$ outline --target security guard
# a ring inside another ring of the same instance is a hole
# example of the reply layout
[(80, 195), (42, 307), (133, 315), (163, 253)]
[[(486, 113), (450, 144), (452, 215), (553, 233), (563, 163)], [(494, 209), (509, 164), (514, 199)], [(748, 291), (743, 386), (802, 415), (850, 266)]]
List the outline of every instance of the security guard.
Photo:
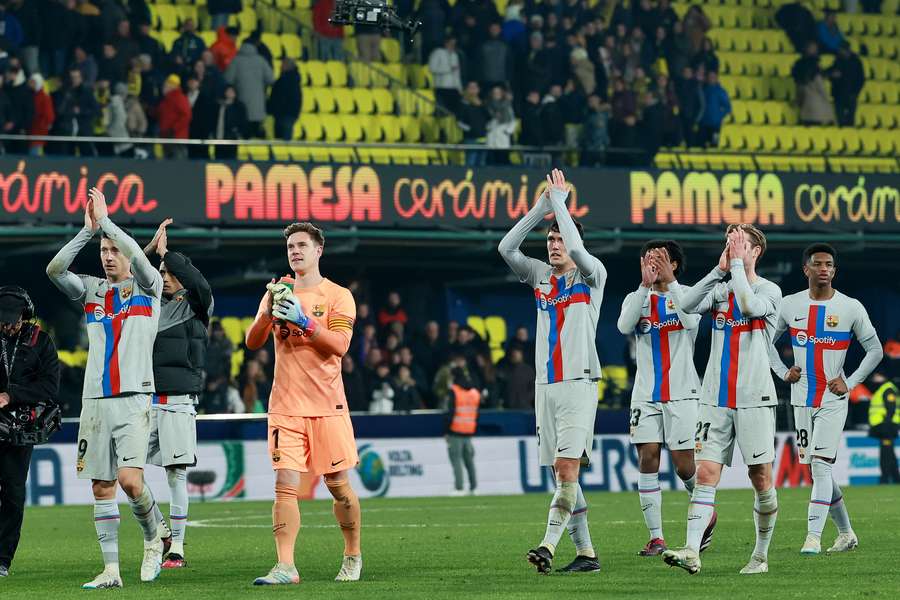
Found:
[[(17, 422), (26, 422), (34, 413), (32, 406), (56, 402), (59, 384), (59, 364), (56, 348), (50, 337), (31, 321), (34, 317), (34, 306), (27, 292), (19, 286), (2, 286), (0, 290), (0, 409), (8, 419), (11, 414)], [(0, 577), (7, 577), (20, 538), (26, 495), (26, 483), (32, 451), (31, 445), (14, 445), (8, 440), (0, 439)]]
[(481, 399), (481, 394), (471, 381), (466, 371), (460, 367), (452, 368), (451, 375), (447, 437), (449, 458), (454, 471), (454, 495), (463, 495), (463, 464), (467, 472), (470, 486), (469, 493), (474, 495), (477, 484), (474, 457), (474, 449), (471, 439), (476, 432), (478, 415)]
[(870, 436), (881, 439), (880, 454), (881, 475), (880, 483), (900, 483), (900, 473), (896, 456), (894, 442), (900, 430), (900, 413), (897, 409), (897, 400), (900, 390), (894, 380), (883, 383), (872, 396), (869, 408), (869, 414)]

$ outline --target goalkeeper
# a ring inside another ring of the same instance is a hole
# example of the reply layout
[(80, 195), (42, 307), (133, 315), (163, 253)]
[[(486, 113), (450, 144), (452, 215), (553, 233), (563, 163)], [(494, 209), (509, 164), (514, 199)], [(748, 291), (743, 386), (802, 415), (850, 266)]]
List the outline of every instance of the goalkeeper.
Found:
[(349, 290), (326, 279), (319, 273), (319, 263), (324, 247), (324, 236), (321, 230), (310, 223), (294, 223), (284, 230), (288, 260), (294, 273), (293, 287), (272, 281), (261, 301), (257, 315), (246, 335), (246, 345), (251, 351), (262, 347), (271, 333), (275, 337), (275, 369), (268, 414), (268, 443), (273, 468), (276, 472), (275, 499), (272, 513), (277, 562), (267, 575), (256, 579), (254, 585), (297, 584), (300, 578), (294, 563), (294, 548), (300, 525), (298, 498), (301, 473), (316, 476), (322, 475), (334, 501), (334, 513), (344, 537), (344, 555), (336, 581), (357, 581), (362, 567), (360, 544), (360, 504), (346, 473), (359, 463), (356, 445), (341, 376), (341, 359), (349, 348), (356, 311), (354, 300)]

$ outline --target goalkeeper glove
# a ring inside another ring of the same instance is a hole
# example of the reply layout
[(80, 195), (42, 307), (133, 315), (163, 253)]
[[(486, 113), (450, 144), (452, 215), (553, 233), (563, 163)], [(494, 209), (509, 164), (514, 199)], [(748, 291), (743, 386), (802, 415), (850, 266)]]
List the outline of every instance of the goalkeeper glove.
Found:
[(304, 314), (302, 307), (296, 297), (292, 294), (274, 303), (272, 313), (275, 318), (295, 324), (308, 335), (312, 334), (315, 328), (315, 321)]

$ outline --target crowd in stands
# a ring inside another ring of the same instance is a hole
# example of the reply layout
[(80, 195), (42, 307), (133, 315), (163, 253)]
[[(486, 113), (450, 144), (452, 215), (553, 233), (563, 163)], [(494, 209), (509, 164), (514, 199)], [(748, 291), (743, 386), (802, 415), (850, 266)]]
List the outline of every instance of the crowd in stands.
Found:
[[(484, 340), (470, 327), (451, 321), (444, 329), (435, 321), (411, 323), (398, 292), (390, 292), (383, 308), (375, 312), (369, 303), (360, 299), (351, 347), (342, 362), (342, 376), (350, 410), (377, 413), (392, 413), (423, 409), (447, 409), (451, 371), (455, 367), (462, 367), (482, 393), (484, 408), (534, 410), (534, 341), (528, 339), (528, 329), (521, 327), (507, 344), (505, 356), (495, 365), (491, 358), (491, 352)], [(254, 352), (233, 346), (219, 322), (211, 323), (207, 370), (206, 392), (201, 399), (200, 410), (209, 413), (252, 413), (266, 410), (274, 369), (274, 350), (271, 339), (268, 346)], [(244, 351), (244, 360), (237, 378), (231, 378), (232, 353), (239, 349)]]

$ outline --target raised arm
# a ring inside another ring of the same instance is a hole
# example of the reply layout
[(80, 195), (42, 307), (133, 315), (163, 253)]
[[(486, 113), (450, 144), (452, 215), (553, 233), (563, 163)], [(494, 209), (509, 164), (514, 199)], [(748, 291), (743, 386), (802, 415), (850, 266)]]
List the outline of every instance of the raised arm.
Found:
[(256, 350), (264, 346), (268, 337), (273, 329), (274, 320), (272, 314), (272, 303), (271, 294), (267, 291), (262, 298), (255, 318), (253, 322), (247, 330), (245, 336), (245, 345), (250, 350)]
[(84, 226), (71, 241), (66, 244), (54, 257), (47, 266), (46, 272), (52, 283), (72, 300), (80, 300), (86, 293), (86, 289), (81, 278), (68, 270), (78, 253), (90, 240), (98, 229), (93, 217), (93, 210), (92, 203), (89, 199), (85, 206)]
[(104, 195), (98, 188), (91, 188), (89, 194), (93, 207), (94, 220), (103, 232), (116, 246), (131, 263), (131, 267), (136, 283), (143, 289), (157, 294), (161, 293), (163, 282), (160, 274), (154, 267), (135, 240), (129, 236), (110, 220)]
[(537, 271), (537, 266), (543, 264), (539, 261), (525, 256), (519, 248), (528, 235), (543, 219), (551, 210), (545, 193), (543, 194), (536, 205), (521, 219), (514, 226), (503, 238), (499, 243), (498, 250), (504, 260), (515, 274), (519, 277), (520, 281), (533, 284), (530, 280), (533, 273)]
[(189, 258), (175, 251), (165, 251), (163, 255), (163, 261), (170, 272), (175, 276), (188, 292), (189, 299), (198, 317), (207, 325), (211, 315), (213, 306), (213, 297), (211, 287), (203, 275), (191, 262)]
[(664, 246), (648, 251), (645, 263), (649, 262), (650, 268), (658, 273), (661, 280), (670, 282), (668, 286), (668, 292), (673, 301), (678, 318), (685, 329), (692, 330), (697, 328), (701, 319), (700, 315), (688, 312), (683, 307), (683, 295), (688, 288), (683, 288), (675, 278), (674, 266), (668, 251)]
[(764, 317), (777, 314), (781, 300), (780, 290), (775, 286), (763, 286), (755, 293), (751, 287), (745, 271), (745, 262), (753, 260), (751, 253), (751, 246), (743, 230), (738, 229), (729, 237), (728, 246), (728, 251), (730, 258), (730, 270), (735, 301), (741, 312), (745, 317), (752, 318)]
[(561, 170), (554, 169), (551, 176), (548, 176), (550, 203), (562, 237), (568, 253), (583, 276), (592, 280), (593, 285), (600, 287), (604, 286), (607, 276), (606, 268), (600, 260), (589, 253), (585, 248), (582, 239), (565, 203), (569, 190)]
[(714, 306), (714, 290), (716, 286), (725, 276), (727, 273), (717, 266), (702, 279), (693, 286), (685, 288), (679, 288), (681, 303), (681, 308), (684, 312), (692, 314), (701, 315), (705, 314), (711, 311)]
[[(691, 286), (681, 286), (676, 279), (669, 284), (669, 292), (675, 305), (675, 310), (678, 317), (685, 329), (692, 330), (697, 329), (701, 320), (701, 314), (686, 311), (683, 306), (685, 293), (691, 290)], [(708, 294), (708, 299), (712, 302), (712, 294)], [(705, 311), (711, 310), (711, 307)]]
[(853, 331), (865, 351), (865, 355), (858, 368), (846, 379), (847, 387), (851, 390), (857, 385), (861, 383), (871, 374), (881, 361), (883, 357), (883, 351), (881, 343), (864, 307), (857, 302), (860, 316), (854, 324)]

